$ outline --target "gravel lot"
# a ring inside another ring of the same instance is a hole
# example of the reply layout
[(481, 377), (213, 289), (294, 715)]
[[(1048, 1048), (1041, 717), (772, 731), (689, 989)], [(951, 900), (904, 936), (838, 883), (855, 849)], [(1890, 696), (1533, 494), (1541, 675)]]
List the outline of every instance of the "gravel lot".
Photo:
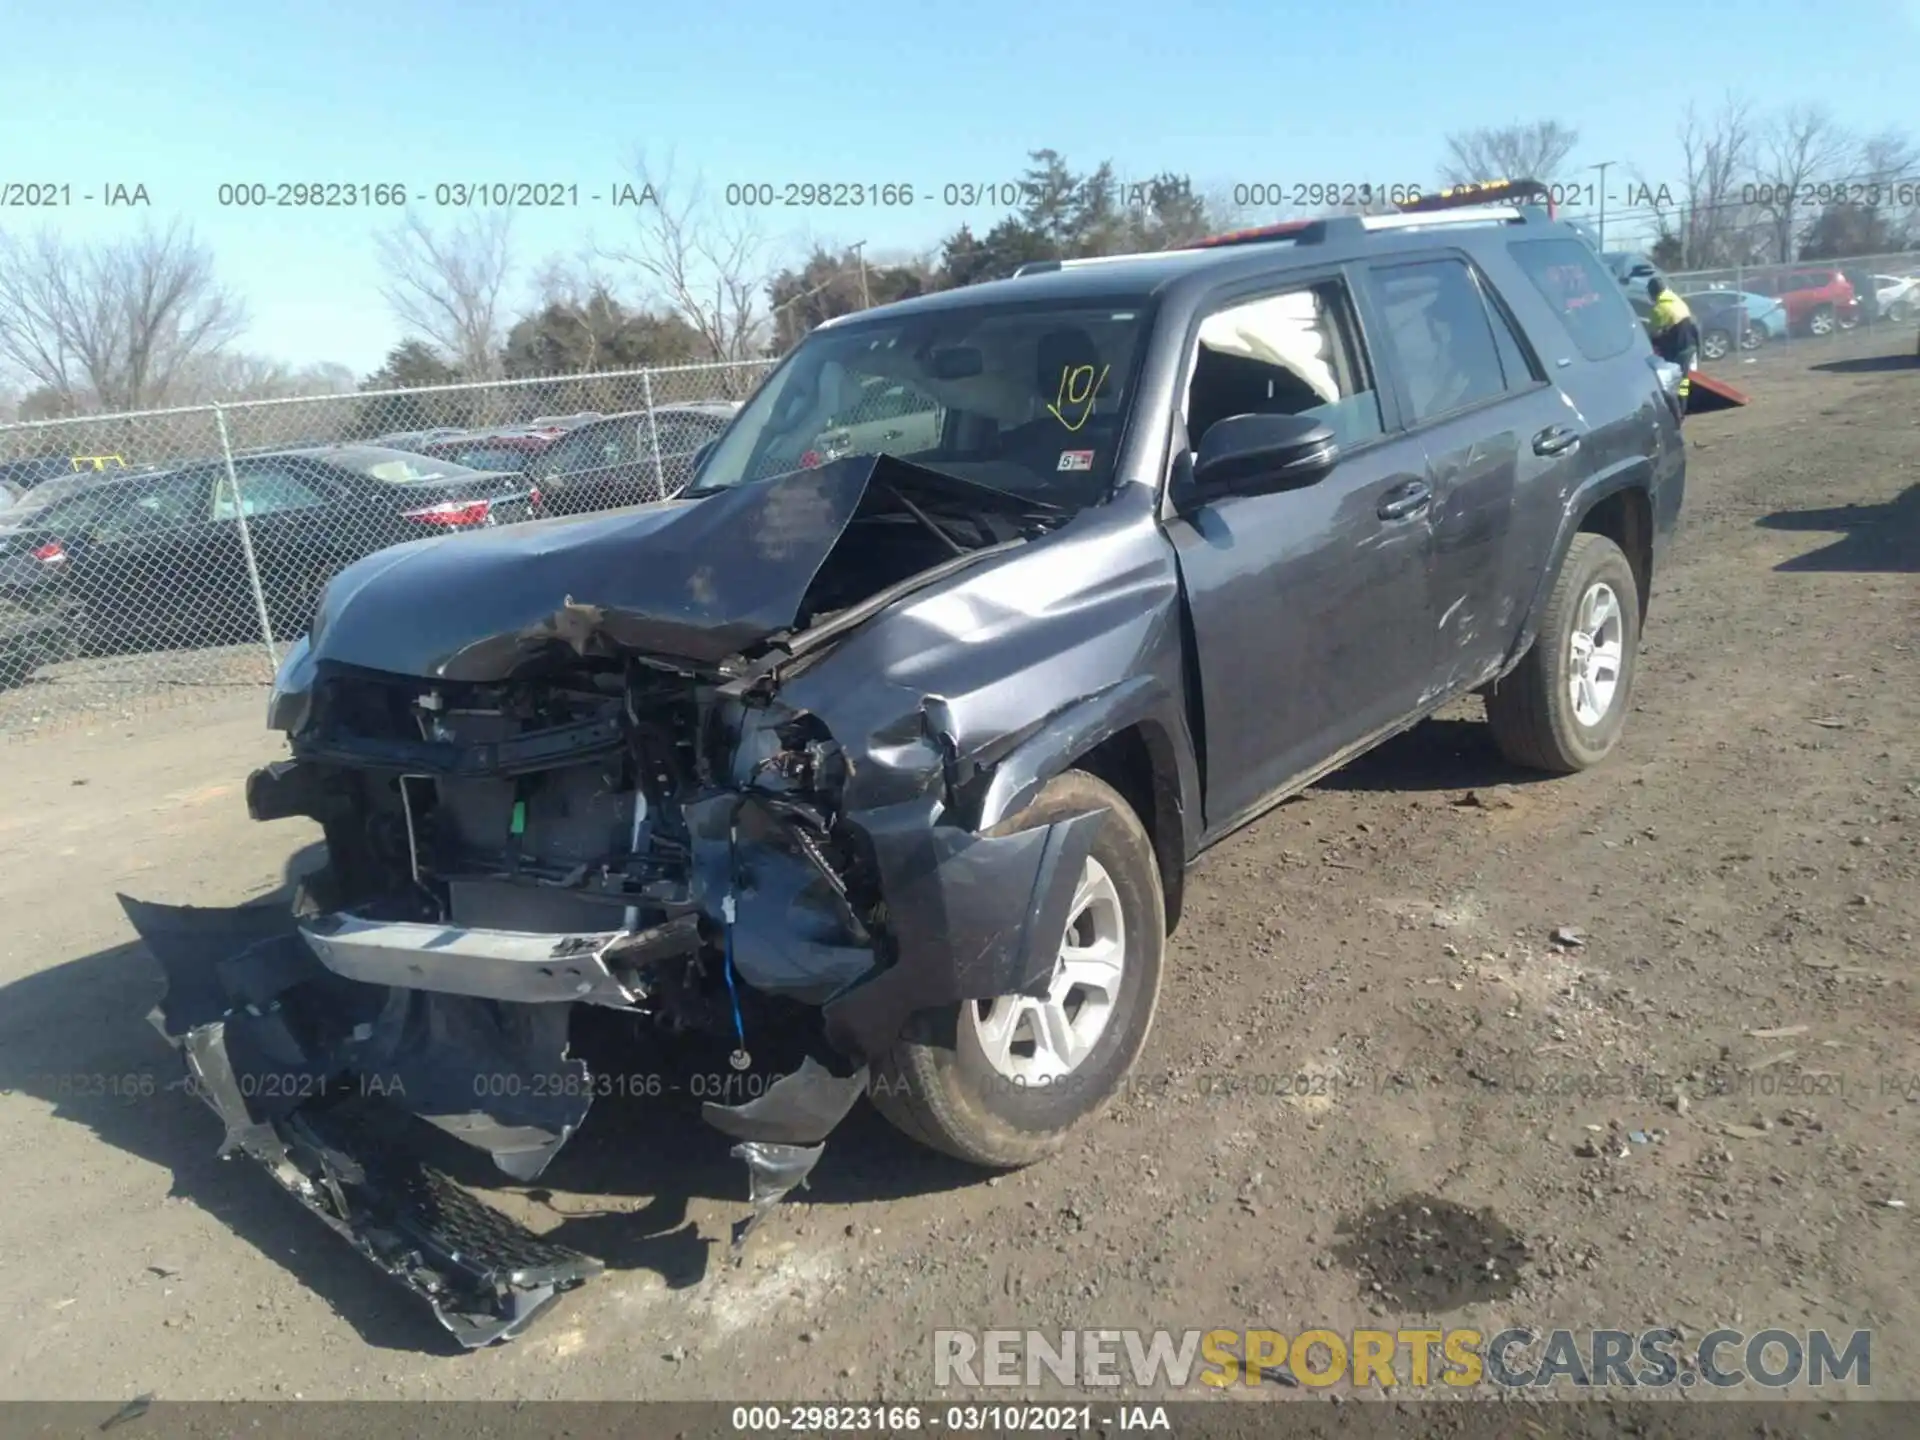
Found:
[[(931, 1397), (931, 1332), (942, 1327), (1475, 1325), (1874, 1328), (1877, 1397), (1920, 1398), (1920, 1055), (1913, 985), (1920, 911), (1920, 384), (1911, 335), (1881, 335), (1728, 368), (1755, 404), (1693, 421), (1689, 508), (1673, 562), (1657, 583), (1635, 714), (1620, 752), (1595, 773), (1541, 784), (1502, 767), (1473, 705), (1426, 723), (1220, 846), (1199, 865), (1140, 1083), (1078, 1147), (1039, 1168), (993, 1181), (912, 1148), (863, 1107), (832, 1144), (812, 1186), (765, 1225), (738, 1269), (726, 1263), (727, 1226), (744, 1212), (744, 1174), (688, 1104), (604, 1104), (538, 1188), (488, 1197), (610, 1265), (518, 1343), (470, 1355), (245, 1162), (221, 1163), (214, 1115), (175, 1088), (176, 1060), (143, 1020), (159, 989), (112, 896), (227, 904), (276, 887), (316, 838), (303, 821), (256, 827), (243, 813), (244, 774), (277, 754), (255, 689), (207, 704), (129, 709), (0, 747), (13, 799), (0, 831), (0, 1153), (9, 1202), (0, 1215), (0, 1395), (11, 1398)], [(1454, 1249), (1410, 1251), (1395, 1216), (1424, 1206)]]

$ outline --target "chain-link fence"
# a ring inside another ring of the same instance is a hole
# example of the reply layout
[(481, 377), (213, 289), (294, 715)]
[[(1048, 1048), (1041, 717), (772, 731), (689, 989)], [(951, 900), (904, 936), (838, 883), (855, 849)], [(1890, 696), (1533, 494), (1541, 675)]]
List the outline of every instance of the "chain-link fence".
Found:
[[(1688, 304), (1702, 330), (1702, 364), (1711, 365), (1737, 352), (1753, 353), (1775, 345), (1831, 340), (1857, 331), (1912, 326), (1920, 319), (1920, 251), (1826, 261), (1812, 261), (1679, 273), (1666, 277)], [(1638, 295), (1638, 283), (1628, 280)]]
[[(772, 362), (748, 362), (228, 404), (0, 426), (0, 737), (98, 711), (121, 716), (172, 697), (254, 689), (268, 682), (287, 643), (305, 631), (319, 590), (342, 566), (393, 544), (433, 535), (641, 503), (677, 492), (690, 479), (698, 452), (722, 430)], [(1809, 344), (1920, 319), (1920, 254), (1911, 253), (1670, 275), (1702, 327), (1702, 367), (1723, 366), (1767, 347)], [(889, 441), (930, 419), (899, 386), (851, 401), (833, 441), (865, 449), (876, 425)], [(1632, 297), (1645, 302), (1644, 277), (1621, 275)]]
[(722, 430), (772, 362), (749, 362), (216, 405), (0, 426), (0, 735), (90, 713), (126, 714), (170, 697), (258, 687), (269, 681), (288, 642), (305, 632), (319, 589), (343, 566), (390, 545), (436, 535), (641, 503), (673, 494), (690, 480), (697, 453)]

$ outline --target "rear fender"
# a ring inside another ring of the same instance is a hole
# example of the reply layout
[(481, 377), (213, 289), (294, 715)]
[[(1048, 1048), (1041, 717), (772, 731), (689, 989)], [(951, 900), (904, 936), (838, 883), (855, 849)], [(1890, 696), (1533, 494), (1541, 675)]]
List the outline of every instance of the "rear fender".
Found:
[(1649, 487), (1649, 465), (1645, 459), (1636, 457), (1590, 479), (1571, 494), (1563, 509), (1547, 565), (1540, 571), (1526, 610), (1525, 620), (1500, 669), (1503, 677), (1523, 660), (1537, 637), (1540, 617), (1574, 540), (1587, 516), (1596, 506), (1614, 494), (1636, 489), (1646, 491)]

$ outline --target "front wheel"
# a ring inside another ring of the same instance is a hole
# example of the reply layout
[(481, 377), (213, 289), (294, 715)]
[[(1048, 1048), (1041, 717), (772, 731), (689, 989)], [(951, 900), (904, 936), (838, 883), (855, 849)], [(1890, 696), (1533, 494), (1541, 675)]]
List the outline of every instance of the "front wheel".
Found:
[(1750, 324), (1743, 330), (1739, 347), (1744, 351), (1754, 351), (1763, 347), (1769, 338), (1766, 328), (1759, 324)]
[(1139, 819), (1113, 788), (1086, 772), (1068, 771), (1049, 782), (1029, 807), (991, 833), (1011, 833), (1098, 810), (1106, 811), (1079, 877), (1047, 997), (1003, 996), (921, 1013), (877, 1068), (870, 1092), (877, 1109), (904, 1133), (933, 1149), (991, 1168), (1014, 1169), (1047, 1157), (1103, 1110), (1123, 1083), (1145, 1044), (1157, 1005), (1166, 939), (1164, 895), (1152, 845)]
[(1627, 715), (1635, 672), (1641, 617), (1637, 582), (1627, 557), (1612, 540), (1595, 533), (1576, 534), (1549, 596), (1535, 642), (1516, 670), (1496, 683), (1486, 698), (1487, 717), (1502, 753), (1515, 764), (1551, 773), (1571, 774), (1602, 762), (1615, 746)]

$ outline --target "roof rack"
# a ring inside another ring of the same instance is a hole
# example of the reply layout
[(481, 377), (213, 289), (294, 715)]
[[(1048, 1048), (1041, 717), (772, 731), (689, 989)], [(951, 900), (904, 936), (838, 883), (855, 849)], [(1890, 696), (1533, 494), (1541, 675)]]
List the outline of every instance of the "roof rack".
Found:
[(1052, 273), (1067, 269), (1076, 269), (1094, 265), (1147, 258), (1162, 252), (1128, 252), (1120, 254), (1085, 257), (1070, 259), (1050, 259), (1028, 262), (1017, 268), (1012, 278), (1017, 278), (1031, 274)]
[(1547, 213), (1538, 207), (1519, 205), (1479, 205), (1448, 210), (1413, 212), (1392, 215), (1364, 217), (1361, 223), (1367, 232), (1461, 225), (1476, 225), (1492, 223), (1534, 223), (1547, 217)]
[[(1141, 252), (1063, 260), (1051, 259), (1028, 262), (1015, 269), (1013, 278), (1144, 258), (1180, 251), (1287, 242), (1297, 246), (1329, 244), (1358, 239), (1369, 233), (1450, 226), (1535, 223), (1553, 217), (1550, 201), (1545, 209), (1531, 204), (1470, 204), (1463, 198), (1397, 214), (1377, 216), (1344, 215), (1289, 221), (1232, 231), (1198, 240), (1171, 252)], [(1520, 187), (1533, 182), (1510, 182)]]

